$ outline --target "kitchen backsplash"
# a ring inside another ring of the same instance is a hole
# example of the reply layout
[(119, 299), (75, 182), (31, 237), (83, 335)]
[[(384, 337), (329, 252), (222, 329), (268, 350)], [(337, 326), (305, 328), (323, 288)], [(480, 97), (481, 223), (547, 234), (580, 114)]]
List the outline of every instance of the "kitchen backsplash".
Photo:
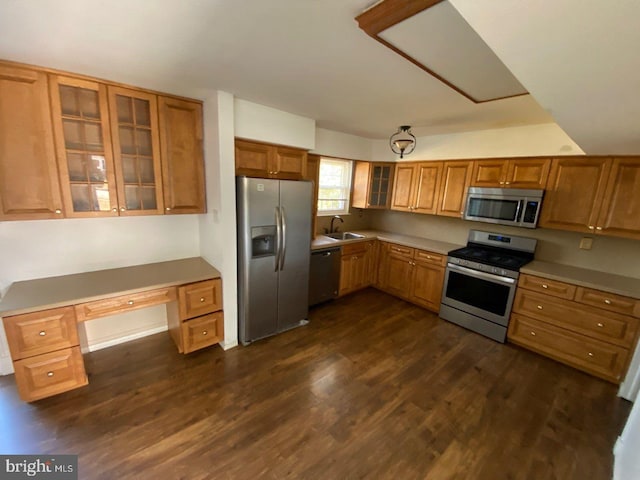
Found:
[[(468, 231), (472, 229), (498, 232), (534, 238), (538, 239), (535, 258), (539, 260), (569, 265), (637, 278), (640, 278), (640, 241), (634, 240), (547, 229), (529, 229), (510, 227), (477, 222), (464, 221), (459, 219), (429, 215), (422, 215), (392, 211), (374, 211), (365, 213), (365, 219), (371, 223), (362, 226), (396, 233), (422, 237), (463, 245), (467, 242)], [(580, 240), (584, 237), (593, 238), (592, 250), (579, 249)]]
[[(371, 228), (371, 219), (372, 211), (357, 209), (352, 209), (351, 213), (347, 215), (339, 215), (344, 220), (344, 224), (336, 220), (334, 223), (334, 227), (338, 227), (339, 231), (345, 232), (351, 230), (367, 229)], [(316, 233), (318, 234), (322, 234), (329, 230), (332, 216), (317, 216)]]

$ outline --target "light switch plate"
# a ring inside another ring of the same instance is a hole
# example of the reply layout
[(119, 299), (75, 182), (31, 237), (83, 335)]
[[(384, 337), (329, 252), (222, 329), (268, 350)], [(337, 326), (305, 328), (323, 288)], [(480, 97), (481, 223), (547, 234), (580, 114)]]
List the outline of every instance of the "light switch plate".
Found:
[(593, 239), (589, 237), (583, 237), (580, 242), (579, 248), (581, 249), (590, 250), (592, 247)]

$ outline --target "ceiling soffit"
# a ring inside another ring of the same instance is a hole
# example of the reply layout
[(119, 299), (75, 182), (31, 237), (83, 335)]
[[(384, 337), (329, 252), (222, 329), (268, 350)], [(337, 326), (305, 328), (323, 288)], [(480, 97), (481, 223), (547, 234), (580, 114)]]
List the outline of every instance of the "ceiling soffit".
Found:
[(526, 90), (493, 52), (450, 3), (445, 0), (384, 0), (359, 15), (356, 19), (361, 29), (370, 36), (411, 62), (446, 85), (475, 103), (481, 103), (528, 94)]

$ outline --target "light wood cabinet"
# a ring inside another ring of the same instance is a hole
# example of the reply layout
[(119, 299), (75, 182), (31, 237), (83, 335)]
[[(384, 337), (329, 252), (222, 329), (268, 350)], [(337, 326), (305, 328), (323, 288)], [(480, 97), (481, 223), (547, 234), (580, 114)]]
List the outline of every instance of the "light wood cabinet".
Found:
[(313, 194), (312, 217), (312, 238), (315, 238), (316, 234), (317, 226), (318, 193), (319, 187), (318, 183), (319, 177), (319, 172), (320, 156), (312, 154), (309, 154), (307, 158), (307, 165), (306, 172), (303, 179), (313, 182)]
[(374, 266), (376, 262), (376, 256), (375, 241), (363, 241), (343, 245), (341, 248), (341, 261), (340, 280), (339, 295), (341, 296), (366, 287), (371, 285), (375, 282), (373, 265)]
[(421, 163), (399, 164), (396, 167), (392, 201), (391, 205), (391, 209), (396, 210), (427, 214), (435, 214), (437, 210), (439, 189), (443, 166), (443, 162), (419, 162)]
[(63, 218), (63, 207), (58, 177), (50, 108), (47, 76), (44, 72), (0, 63), (0, 220), (17, 220)]
[(534, 276), (522, 274), (519, 279), (508, 334), (510, 341), (609, 381), (619, 383), (626, 370), (638, 339), (640, 311), (640, 301), (627, 297)]
[(165, 213), (170, 214), (204, 213), (206, 209), (204, 162), (203, 153), (203, 115), (201, 103), (161, 96), (158, 97), (160, 141), (164, 203)]
[(379, 267), (377, 287), (386, 292), (414, 303), (435, 312), (439, 311), (445, 271), (446, 256), (432, 252), (391, 243), (381, 242), (380, 247), (380, 254), (381, 260)]
[(221, 279), (214, 279), (178, 287), (178, 302), (167, 303), (167, 315), (169, 331), (180, 353), (187, 354), (199, 349), (219, 343), (224, 339), (224, 317), (222, 309)]
[(306, 171), (307, 151), (300, 149), (280, 146), (245, 140), (235, 139), (235, 155), (236, 175), (245, 175), (251, 177), (299, 180), (305, 178)]
[(470, 185), (473, 168), (473, 161), (447, 161), (443, 163), (442, 178), (438, 196), (437, 215), (461, 218), (464, 212), (467, 190)]
[(547, 158), (523, 158), (521, 159), (499, 159), (477, 160), (474, 163), (471, 185), (479, 187), (499, 187), (533, 189), (541, 189), (545, 188), (549, 173), (551, 160)]
[(176, 291), (175, 287), (168, 287), (159, 289), (151, 290), (125, 295), (113, 297), (75, 305), (76, 317), (78, 322), (81, 322), (127, 312), (156, 305), (165, 304), (176, 300)]
[(14, 364), (15, 377), (20, 397), (25, 401), (29, 402), (77, 388), (88, 383), (79, 346), (74, 307), (64, 307), (25, 314), (3, 317), (7, 339)]
[(354, 169), (353, 191), (352, 198), (352, 206), (356, 208), (384, 209), (389, 208), (391, 197), (391, 190), (393, 179), (394, 163), (387, 163), (356, 161)]

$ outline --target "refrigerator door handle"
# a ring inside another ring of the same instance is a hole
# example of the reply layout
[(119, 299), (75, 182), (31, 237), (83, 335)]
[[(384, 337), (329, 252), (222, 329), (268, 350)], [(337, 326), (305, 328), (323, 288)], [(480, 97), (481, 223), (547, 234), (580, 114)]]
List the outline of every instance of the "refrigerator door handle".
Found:
[(275, 262), (275, 266), (274, 271), (278, 273), (280, 266), (280, 262), (282, 242), (282, 234), (281, 219), (280, 208), (276, 206), (275, 209), (276, 233)]
[(281, 207), (281, 213), (280, 217), (281, 221), (281, 244), (280, 267), (280, 271), (284, 270), (285, 259), (286, 253), (286, 230), (287, 226), (286, 221), (286, 213), (284, 207)]

